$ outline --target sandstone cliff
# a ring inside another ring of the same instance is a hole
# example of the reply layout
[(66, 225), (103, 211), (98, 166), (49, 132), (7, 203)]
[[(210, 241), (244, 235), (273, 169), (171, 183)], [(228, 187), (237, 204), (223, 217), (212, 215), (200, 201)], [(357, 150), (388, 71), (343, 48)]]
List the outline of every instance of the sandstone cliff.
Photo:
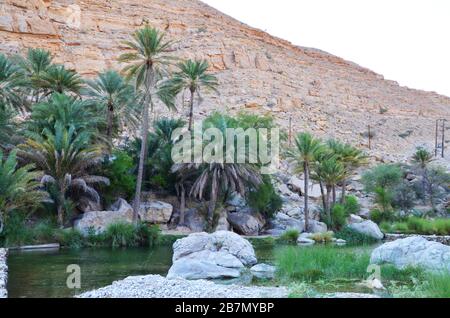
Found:
[[(370, 123), (375, 136), (373, 141), (374, 153), (386, 156), (403, 156), (414, 150), (414, 146), (426, 143), (431, 147), (434, 142), (435, 118), (450, 118), (450, 98), (433, 93), (409, 89), (355, 64), (315, 49), (299, 47), (241, 23), (196, 0), (0, 0), (0, 51), (6, 53), (20, 53), (31, 47), (42, 47), (52, 51), (56, 60), (88, 77), (93, 76), (99, 71), (109, 68), (121, 69), (116, 59), (125, 50), (121, 42), (128, 38), (131, 32), (147, 23), (166, 31), (171, 39), (176, 40), (174, 54), (181, 57), (204, 58), (209, 60), (221, 83), (219, 96), (208, 96), (196, 113), (197, 117), (203, 116), (213, 109), (235, 111), (246, 109), (261, 113), (272, 113), (283, 128), (287, 128), (290, 116), (295, 130), (310, 130), (323, 137), (335, 136), (357, 145), (367, 146), (367, 141), (364, 135)], [(159, 113), (166, 112), (161, 106)]]

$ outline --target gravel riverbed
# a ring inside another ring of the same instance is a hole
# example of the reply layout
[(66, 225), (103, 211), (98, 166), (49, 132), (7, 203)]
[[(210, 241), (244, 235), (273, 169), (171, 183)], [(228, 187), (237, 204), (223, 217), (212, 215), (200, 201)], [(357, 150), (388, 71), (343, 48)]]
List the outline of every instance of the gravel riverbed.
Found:
[(226, 285), (216, 284), (210, 281), (202, 280), (190, 281), (182, 279), (167, 279), (159, 275), (149, 275), (145, 276), (139, 276), (129, 277), (123, 280), (115, 282), (111, 285), (79, 295), (80, 298), (283, 298), (288, 296), (288, 290), (283, 287), (261, 287), (251, 286), (253, 287), (234, 285)]

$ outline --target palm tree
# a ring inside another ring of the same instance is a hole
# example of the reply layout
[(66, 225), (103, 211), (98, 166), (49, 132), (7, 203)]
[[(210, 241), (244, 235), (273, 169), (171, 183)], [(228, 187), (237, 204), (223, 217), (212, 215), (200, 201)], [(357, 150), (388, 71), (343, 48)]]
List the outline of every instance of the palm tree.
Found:
[(35, 84), (40, 83), (41, 77), (48, 70), (52, 63), (52, 58), (50, 52), (46, 50), (37, 48), (30, 48), (27, 53), (26, 58), (18, 57), (18, 64), (23, 71), (25, 79), (27, 83), (25, 85), (33, 89), (33, 102), (38, 103), (42, 97), (41, 94), (45, 95), (46, 91)]
[(344, 204), (346, 193), (347, 181), (351, 176), (354, 172), (358, 168), (367, 163), (367, 158), (363, 151), (352, 146), (351, 145), (342, 143), (336, 140), (328, 140), (327, 145), (331, 152), (336, 158), (343, 166), (345, 174), (344, 178), (342, 180), (341, 191), (341, 195), (340, 202)]
[(31, 120), (27, 123), (29, 131), (40, 134), (45, 130), (53, 130), (57, 122), (67, 129), (72, 127), (77, 131), (88, 131), (93, 134), (99, 139), (101, 138), (98, 133), (98, 129), (103, 123), (103, 119), (96, 113), (95, 105), (91, 100), (83, 101), (66, 95), (64, 94), (56, 93), (51, 96), (49, 100), (35, 105), (32, 110), (31, 116)]
[(9, 215), (12, 211), (29, 210), (35, 208), (45, 197), (45, 193), (39, 190), (40, 185), (37, 180), (41, 173), (33, 171), (34, 167), (32, 165), (28, 165), (18, 168), (16, 157), (16, 151), (12, 151), (8, 157), (4, 158), (4, 154), (0, 150), (0, 233), (1, 233)]
[(412, 162), (417, 166), (420, 171), (422, 175), (422, 190), (424, 195), (424, 199), (425, 201), (426, 191), (427, 185), (428, 167), (431, 162), (434, 161), (433, 155), (427, 150), (425, 148), (419, 147), (418, 149), (417, 147), (415, 154), (413, 155)]
[(159, 92), (160, 98), (163, 101), (170, 107), (175, 107), (175, 97), (184, 91), (189, 91), (190, 95), (189, 106), (190, 104), (189, 121), (189, 130), (192, 131), (194, 108), (194, 99), (196, 94), (200, 100), (201, 98), (200, 92), (203, 89), (215, 91), (218, 85), (218, 81), (216, 77), (208, 73), (208, 62), (204, 60), (198, 61), (187, 60), (178, 64), (178, 72), (174, 73), (173, 77), (162, 84)]
[(18, 155), (24, 160), (35, 164), (37, 169), (42, 171), (44, 175), (41, 179), (41, 183), (46, 186), (49, 192), (54, 194), (54, 201), (56, 206), (58, 218), (58, 222), (61, 228), (64, 224), (65, 207), (67, 198), (76, 193), (81, 196), (87, 197), (99, 203), (100, 197), (93, 185), (102, 183), (108, 185), (109, 181), (107, 178), (89, 174), (90, 170), (100, 164), (102, 159), (102, 155), (101, 148), (92, 145), (91, 140), (91, 135), (87, 132), (76, 132), (73, 126), (67, 129), (63, 124), (56, 122), (53, 132), (46, 128), (41, 136), (36, 134), (33, 139), (28, 139), (25, 144), (19, 145), (19, 150)]
[[(344, 179), (346, 175), (344, 166), (336, 157), (332, 155), (318, 163), (315, 169), (317, 176), (326, 187), (326, 197), (325, 201), (324, 208), (327, 214), (328, 221), (331, 226), (332, 221), (331, 212), (332, 208), (336, 203), (336, 185)], [(330, 195), (332, 195), (332, 205), (330, 202)]]
[(134, 212), (133, 217), (134, 221), (138, 222), (138, 216), (144, 171), (144, 165), (149, 125), (149, 107), (153, 112), (153, 105), (152, 94), (158, 80), (162, 79), (167, 72), (166, 68), (170, 63), (173, 58), (167, 55), (173, 43), (165, 40), (165, 35), (156, 29), (148, 26), (133, 33), (133, 40), (124, 43), (132, 52), (122, 54), (119, 58), (120, 62), (129, 64), (123, 70), (128, 80), (135, 78), (136, 91), (143, 87), (144, 89), (143, 107), (141, 131), (142, 145), (140, 151), (137, 182), (136, 187), (135, 197), (133, 205)]
[(20, 93), (19, 89), (23, 84), (23, 79), (22, 75), (18, 66), (16, 65), (3, 54), (0, 53), (0, 101), (4, 106), (13, 107), (20, 107)]
[(308, 231), (309, 227), (308, 192), (310, 175), (310, 171), (311, 165), (314, 161), (319, 153), (324, 150), (320, 140), (314, 138), (311, 134), (307, 133), (301, 133), (296, 136), (294, 143), (294, 148), (287, 151), (287, 155), (288, 159), (293, 162), (296, 166), (296, 173), (304, 173), (304, 179), (305, 199), (304, 204), (305, 226), (305, 230)]
[(62, 65), (50, 65), (45, 72), (41, 73), (39, 77), (32, 78), (32, 85), (38, 89), (42, 89), (46, 91), (45, 96), (47, 96), (53, 93), (61, 93), (78, 95), (79, 96), (84, 84), (82, 78), (75, 72), (67, 69)]
[(13, 120), (13, 114), (11, 110), (7, 107), (3, 105), (1, 101), (0, 102), (0, 148), (6, 148), (7, 146), (12, 144), (12, 139), (15, 134), (16, 130), (16, 126)]
[(110, 147), (112, 146), (114, 125), (115, 121), (117, 121), (121, 130), (126, 126), (133, 128), (137, 127), (136, 100), (136, 95), (132, 86), (126, 83), (120, 74), (114, 71), (110, 70), (100, 74), (95, 81), (87, 81), (88, 87), (86, 94), (94, 99), (94, 100), (100, 107), (100, 111), (105, 114), (107, 126), (106, 130), (106, 134)]

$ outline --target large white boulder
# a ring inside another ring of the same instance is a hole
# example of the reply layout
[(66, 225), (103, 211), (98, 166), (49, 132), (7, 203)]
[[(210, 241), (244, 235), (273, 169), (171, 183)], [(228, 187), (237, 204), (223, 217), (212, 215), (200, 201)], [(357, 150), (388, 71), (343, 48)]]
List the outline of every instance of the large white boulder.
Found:
[(87, 212), (83, 214), (82, 218), (76, 221), (74, 227), (78, 230), (84, 234), (87, 234), (90, 229), (94, 230), (98, 234), (104, 232), (109, 225), (116, 223), (132, 223), (133, 219), (133, 209), (124, 199), (120, 199), (114, 204), (113, 204), (110, 211), (95, 211)]
[(151, 201), (149, 202), (141, 203), (140, 207), (139, 214), (141, 221), (156, 224), (164, 224), (169, 222), (172, 215), (173, 210), (173, 206), (171, 204), (159, 201)]
[(203, 279), (209, 279), (239, 277), (244, 266), (251, 266), (257, 263), (255, 252), (250, 242), (241, 237), (235, 233), (224, 231), (219, 231), (211, 234), (205, 233), (194, 233), (185, 238), (176, 241), (173, 246), (173, 264), (168, 273), (168, 278)]
[(384, 244), (374, 250), (371, 255), (371, 264), (382, 264), (386, 263), (391, 264), (400, 269), (408, 267), (420, 267), (432, 271), (448, 271), (450, 274), (450, 247), (437, 242), (431, 242), (419, 236), (416, 236), (398, 240)]
[(377, 224), (372, 221), (368, 220), (363, 222), (350, 224), (349, 227), (350, 228), (357, 232), (361, 233), (378, 240), (382, 240), (384, 238), (384, 234), (382, 233)]
[(254, 266), (250, 269), (252, 274), (256, 277), (262, 279), (269, 279), (274, 278), (276, 271), (276, 267), (268, 264), (261, 263)]

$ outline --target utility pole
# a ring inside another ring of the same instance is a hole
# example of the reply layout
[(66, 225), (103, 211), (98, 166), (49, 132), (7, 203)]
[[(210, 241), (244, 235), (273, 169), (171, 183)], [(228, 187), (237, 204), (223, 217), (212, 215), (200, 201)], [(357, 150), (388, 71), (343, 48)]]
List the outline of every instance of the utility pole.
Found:
[(292, 145), (292, 115), (290, 115), (289, 120), (289, 147), (293, 146)]
[(368, 125), (368, 142), (369, 150), (370, 150), (372, 149), (371, 144), (371, 127), (372, 126)]

